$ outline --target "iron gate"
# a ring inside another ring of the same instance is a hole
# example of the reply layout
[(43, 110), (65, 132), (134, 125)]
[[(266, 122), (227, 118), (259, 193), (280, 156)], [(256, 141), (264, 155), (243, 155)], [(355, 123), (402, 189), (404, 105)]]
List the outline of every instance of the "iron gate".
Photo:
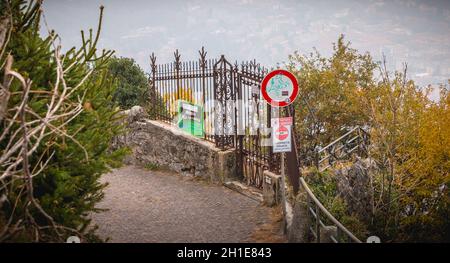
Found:
[(254, 61), (238, 64), (236, 61), (233, 65), (222, 55), (218, 60), (212, 59), (206, 59), (206, 53), (203, 48), (199, 51), (200, 57), (199, 61), (181, 62), (181, 57), (177, 50), (174, 54), (175, 62), (160, 65), (156, 65), (156, 58), (153, 53), (150, 59), (152, 72), (150, 82), (152, 87), (151, 94), (155, 110), (152, 116), (155, 119), (170, 122), (174, 117), (173, 104), (179, 99), (190, 100), (194, 103), (201, 104), (204, 109), (205, 129), (204, 139), (214, 142), (217, 147), (223, 150), (234, 149), (236, 156), (236, 168), (237, 177), (241, 177), (250, 185), (261, 188), (263, 181), (263, 171), (268, 169), (275, 172), (279, 172), (279, 155), (273, 153), (270, 144), (270, 117), (277, 113), (273, 108), (262, 100), (260, 93), (260, 83), (269, 70)]
[[(154, 54), (150, 57), (152, 72), (149, 81), (151, 89), (150, 94), (153, 106), (150, 112), (152, 118), (167, 122), (172, 122), (175, 112), (173, 107), (177, 100), (187, 100), (192, 103), (201, 104), (204, 109), (204, 139), (214, 143), (222, 150), (233, 149), (236, 155), (236, 170), (237, 176), (242, 177), (247, 184), (261, 188), (263, 181), (263, 171), (268, 170), (280, 173), (280, 155), (273, 153), (269, 143), (270, 133), (270, 122), (271, 116), (278, 116), (277, 108), (273, 108), (261, 99), (260, 83), (269, 70), (262, 67), (254, 61), (238, 64), (232, 64), (222, 55), (219, 60), (213, 59), (206, 59), (206, 53), (203, 48), (199, 52), (200, 57), (198, 61), (181, 62), (181, 57), (177, 50), (174, 55), (176, 61), (158, 66)], [(331, 237), (334, 242), (350, 241), (361, 242), (326, 210), (326, 209), (314, 195), (302, 177), (299, 177), (298, 162), (294, 135), (294, 151), (286, 155), (287, 161), (287, 170), (292, 187), (296, 193), (300, 184), (306, 190), (308, 201), (308, 214), (315, 223), (309, 226), (311, 233), (316, 237), (316, 241), (320, 242), (321, 227), (325, 227), (323, 217), (337, 227), (337, 235)], [(329, 155), (322, 158), (322, 162), (336, 158), (337, 151), (351, 152), (355, 149), (352, 143), (355, 139), (347, 139), (344, 148), (325, 147)], [(288, 107), (284, 113), (288, 116), (294, 116), (294, 107)], [(345, 134), (339, 141), (350, 134)], [(317, 158), (318, 167), (321, 161)], [(336, 146), (336, 141), (331, 144)]]
[(237, 125), (238, 119), (235, 105), (237, 97), (236, 95), (237, 91), (235, 83), (236, 73), (233, 69), (232, 64), (227, 61), (223, 55), (214, 65), (213, 70), (214, 96), (214, 132), (216, 146), (222, 149), (235, 147), (236, 143)]

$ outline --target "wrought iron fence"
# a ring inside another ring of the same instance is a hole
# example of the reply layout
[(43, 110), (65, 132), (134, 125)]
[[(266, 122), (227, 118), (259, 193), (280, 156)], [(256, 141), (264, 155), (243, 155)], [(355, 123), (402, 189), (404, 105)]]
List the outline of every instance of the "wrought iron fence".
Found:
[(243, 176), (248, 184), (261, 188), (263, 181), (263, 171), (267, 169), (275, 172), (279, 170), (279, 155), (273, 154), (269, 142), (270, 134), (270, 117), (278, 112), (273, 109), (261, 99), (260, 88), (260, 83), (269, 70), (254, 61), (231, 64), (223, 55), (218, 59), (206, 59), (207, 52), (202, 48), (199, 52), (199, 60), (183, 62), (177, 49), (174, 53), (174, 61), (166, 64), (157, 64), (155, 54), (150, 55), (151, 71), (150, 82), (153, 90), (151, 91), (154, 108), (152, 117), (155, 119), (170, 123), (176, 122), (179, 113), (178, 104), (180, 100), (201, 106), (203, 110), (204, 139), (215, 143), (217, 147), (223, 150), (234, 148), (236, 153), (238, 175)]
[[(174, 53), (174, 61), (166, 64), (156, 64), (156, 57), (153, 53), (150, 57), (152, 71), (150, 81), (152, 89), (150, 93), (153, 104), (152, 118), (163, 121), (173, 123), (179, 113), (177, 101), (183, 100), (193, 104), (199, 104), (203, 108), (204, 132), (203, 137), (223, 150), (234, 148), (236, 156), (237, 175), (243, 177), (247, 184), (261, 188), (263, 181), (263, 171), (267, 169), (276, 173), (280, 173), (280, 155), (272, 152), (270, 141), (270, 120), (272, 116), (278, 116), (279, 112), (261, 99), (260, 84), (268, 70), (254, 61), (231, 64), (223, 55), (218, 59), (206, 59), (206, 53), (203, 47), (199, 52), (200, 57), (198, 61), (182, 62), (178, 49)], [(311, 219), (310, 232), (317, 242), (320, 242), (320, 232), (328, 224), (334, 225), (337, 229), (336, 234), (330, 238), (335, 242), (362, 242), (333, 217), (314, 195), (302, 177), (299, 184), (305, 189), (307, 196), (308, 212)], [(330, 165), (335, 161), (356, 151), (367, 138), (363, 130), (354, 129), (316, 153), (316, 165), (323, 165), (327, 160)], [(294, 116), (294, 108), (290, 106), (287, 110), (290, 116)]]
[(153, 52), (150, 57), (151, 65), (151, 83), (154, 90), (152, 98), (154, 107), (154, 118), (166, 122), (171, 123), (176, 119), (178, 112), (178, 107), (177, 103), (182, 100), (195, 104), (199, 104), (203, 106), (204, 132), (204, 139), (214, 142), (213, 129), (214, 131), (214, 118), (211, 114), (214, 108), (213, 101), (213, 67), (217, 60), (213, 59), (206, 59), (206, 53), (203, 47), (199, 52), (200, 58), (198, 61), (194, 61), (182, 62), (178, 49), (174, 53), (174, 61), (169, 63), (161, 64), (156, 64), (156, 57)]
[(274, 154), (270, 143), (271, 125), (270, 121), (272, 116), (278, 116), (278, 112), (277, 108), (273, 108), (262, 99), (260, 91), (260, 84), (264, 77), (269, 71), (262, 67), (254, 60), (240, 65), (240, 69), (235, 65), (237, 89), (238, 89), (238, 98), (239, 104), (237, 108), (238, 116), (240, 120), (238, 123), (238, 131), (237, 144), (238, 152), (241, 153), (241, 161), (243, 173), (248, 181), (248, 183), (262, 187), (262, 178), (263, 171), (267, 169), (275, 172), (279, 172), (280, 166), (280, 158), (279, 154)]

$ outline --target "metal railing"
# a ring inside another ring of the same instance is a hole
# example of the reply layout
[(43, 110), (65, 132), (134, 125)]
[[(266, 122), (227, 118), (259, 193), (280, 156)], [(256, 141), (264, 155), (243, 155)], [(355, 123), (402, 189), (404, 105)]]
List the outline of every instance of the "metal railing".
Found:
[[(358, 243), (362, 242), (331, 214), (323, 205), (314, 194), (302, 176), (300, 179), (300, 184), (307, 194), (307, 212), (311, 223), (308, 227), (308, 231), (317, 242), (321, 242), (321, 231), (326, 229), (328, 225), (337, 228), (330, 233), (329, 235), (330, 240), (335, 243), (351, 242)], [(316, 151), (315, 160), (315, 165), (320, 173), (333, 165), (336, 161), (350, 159), (353, 154), (357, 154), (362, 156), (367, 154), (367, 147), (369, 140), (369, 135), (362, 127), (355, 127), (320, 150)]]
[(319, 171), (323, 171), (327, 169), (333, 165), (336, 161), (349, 159), (356, 152), (359, 156), (363, 156), (367, 154), (367, 147), (369, 139), (368, 133), (362, 128), (358, 126), (352, 129), (346, 133), (323, 148), (316, 151), (315, 158), (315, 164)]
[(300, 182), (301, 186), (305, 191), (307, 195), (307, 211), (310, 218), (314, 223), (309, 225), (308, 228), (309, 231), (314, 238), (317, 243), (321, 243), (321, 231), (327, 227), (327, 225), (321, 217), (324, 217), (324, 219), (329, 221), (332, 225), (336, 227), (336, 234), (331, 234), (330, 239), (335, 243), (353, 242), (354, 243), (363, 243), (352, 233), (329, 212), (316, 197), (307, 184), (303, 177), (300, 177)]

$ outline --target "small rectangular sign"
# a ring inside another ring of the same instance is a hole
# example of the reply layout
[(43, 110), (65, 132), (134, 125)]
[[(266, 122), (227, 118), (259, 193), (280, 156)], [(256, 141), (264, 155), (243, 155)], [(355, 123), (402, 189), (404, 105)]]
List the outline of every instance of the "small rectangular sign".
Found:
[(178, 111), (179, 116), (178, 123), (178, 127), (183, 130), (195, 136), (201, 137), (204, 135), (203, 126), (203, 108), (202, 106), (185, 101), (179, 100)]
[(293, 118), (291, 117), (284, 117), (282, 118), (278, 118), (279, 120), (279, 124), (283, 126), (291, 126), (293, 122)]
[(292, 140), (291, 138), (292, 134), (291, 130), (292, 124), (292, 117), (287, 117), (283, 118), (271, 118), (272, 136), (273, 153), (286, 152), (291, 152), (291, 146)]

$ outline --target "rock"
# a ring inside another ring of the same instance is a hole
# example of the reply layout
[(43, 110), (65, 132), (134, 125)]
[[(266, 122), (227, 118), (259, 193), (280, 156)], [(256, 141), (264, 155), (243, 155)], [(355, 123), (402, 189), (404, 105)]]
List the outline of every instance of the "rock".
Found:
[(137, 121), (142, 119), (147, 116), (146, 115), (145, 110), (140, 106), (133, 106), (132, 108), (123, 112), (127, 117), (127, 121), (131, 123), (132, 122)]
[(286, 230), (287, 230), (287, 235), (289, 243), (305, 243), (310, 242), (309, 237), (309, 221), (306, 202), (306, 196), (305, 198), (306, 193), (304, 193), (301, 188), (299, 194), (295, 200), (292, 209), (292, 218), (290, 223), (288, 222), (289, 218), (287, 215), (285, 221), (288, 226)]
[(341, 168), (334, 171), (337, 185), (337, 190), (338, 194), (346, 203), (349, 214), (355, 214), (364, 219), (368, 219), (372, 214), (373, 192), (371, 185), (371, 173), (373, 173), (376, 168), (374, 161), (370, 159), (359, 159), (353, 164), (347, 167)]

